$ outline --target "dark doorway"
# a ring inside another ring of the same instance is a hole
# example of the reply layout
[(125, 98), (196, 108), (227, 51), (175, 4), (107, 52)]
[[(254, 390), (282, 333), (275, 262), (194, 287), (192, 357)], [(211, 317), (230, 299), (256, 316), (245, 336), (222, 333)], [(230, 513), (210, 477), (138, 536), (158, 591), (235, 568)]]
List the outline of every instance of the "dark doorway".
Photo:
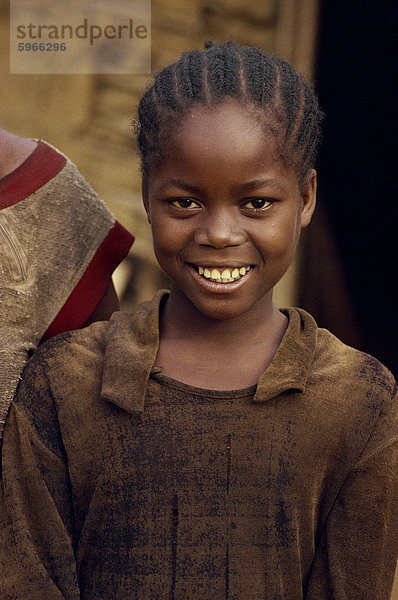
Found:
[[(377, 357), (398, 376), (398, 293), (397, 289), (398, 255), (397, 132), (397, 49), (395, 43), (397, 28), (397, 2), (392, 0), (365, 2), (357, 0), (325, 0), (321, 6), (316, 85), (322, 106), (326, 114), (323, 142), (318, 165), (320, 188), (320, 198), (333, 240), (358, 331), (361, 348)], [(329, 326), (326, 317), (315, 315), (321, 325)], [(324, 289), (322, 293), (333, 299), (334, 289)]]

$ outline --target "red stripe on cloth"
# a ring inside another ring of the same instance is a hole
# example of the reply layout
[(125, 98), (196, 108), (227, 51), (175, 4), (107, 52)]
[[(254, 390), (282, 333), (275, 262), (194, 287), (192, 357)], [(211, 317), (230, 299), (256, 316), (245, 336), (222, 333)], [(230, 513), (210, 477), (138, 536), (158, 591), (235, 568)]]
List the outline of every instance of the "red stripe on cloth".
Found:
[(66, 157), (62, 155), (44, 142), (40, 140), (32, 154), (18, 167), (13, 171), (4, 177), (0, 179), (0, 209), (6, 208), (18, 203), (40, 188), (49, 181), (63, 168), (67, 161)]
[(41, 342), (59, 333), (82, 327), (91, 315), (103, 297), (109, 284), (112, 273), (127, 254), (134, 240), (135, 239), (120, 223), (116, 222), (113, 227), (97, 250), (81, 279), (56, 317), (45, 333)]

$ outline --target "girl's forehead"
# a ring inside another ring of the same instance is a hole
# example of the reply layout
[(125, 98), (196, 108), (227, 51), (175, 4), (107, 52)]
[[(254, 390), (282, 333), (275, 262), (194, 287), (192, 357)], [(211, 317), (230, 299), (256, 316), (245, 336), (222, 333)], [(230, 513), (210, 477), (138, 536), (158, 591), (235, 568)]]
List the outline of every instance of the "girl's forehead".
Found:
[(176, 123), (176, 131), (182, 128), (189, 130), (192, 126), (197, 127), (198, 125), (213, 130), (223, 129), (230, 126), (234, 123), (238, 124), (241, 128), (252, 127), (257, 127), (271, 120), (268, 114), (268, 111), (262, 110), (257, 107), (243, 104), (231, 98), (226, 98), (221, 103), (214, 105), (206, 105), (200, 104), (194, 105), (181, 117), (180, 121)]
[(283, 164), (278, 143), (272, 132), (265, 130), (261, 123), (251, 114), (237, 103), (224, 103), (215, 107), (199, 106), (189, 111), (167, 140), (167, 147), (159, 166), (151, 172), (149, 179), (152, 189), (164, 187), (170, 181), (181, 181), (210, 190), (235, 189), (250, 181), (259, 180), (267, 180), (277, 182), (280, 187), (297, 187), (297, 175), (295, 170), (287, 167)]
[(175, 156), (181, 161), (185, 158), (190, 162), (196, 162), (209, 157), (220, 163), (242, 161), (249, 165), (258, 162), (269, 161), (279, 161), (279, 150), (278, 141), (274, 134), (268, 129), (252, 114), (244, 107), (234, 101), (229, 101), (216, 106), (195, 106), (187, 112), (167, 141), (166, 163)]

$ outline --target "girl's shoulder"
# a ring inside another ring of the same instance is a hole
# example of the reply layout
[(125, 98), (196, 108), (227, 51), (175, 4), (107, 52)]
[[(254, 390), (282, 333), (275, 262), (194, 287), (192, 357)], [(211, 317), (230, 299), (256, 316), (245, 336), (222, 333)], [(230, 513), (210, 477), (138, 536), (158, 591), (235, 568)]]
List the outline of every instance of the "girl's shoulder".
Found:
[(49, 382), (50, 387), (64, 390), (76, 385), (93, 386), (108, 375), (121, 380), (121, 386), (125, 385), (123, 379), (127, 369), (132, 379), (140, 379), (142, 371), (147, 371), (153, 364), (157, 351), (159, 336), (158, 320), (159, 306), (166, 292), (161, 291), (150, 301), (142, 303), (132, 312), (118, 311), (114, 312), (108, 321), (96, 322), (82, 329), (62, 333), (46, 341), (35, 351), (24, 372), (23, 379), (30, 379), (34, 382), (42, 374)]
[(314, 329), (311, 365), (308, 372), (307, 385), (307, 391), (316, 390), (317, 395), (325, 398), (330, 405), (339, 406), (347, 408), (351, 406), (353, 410), (360, 409), (367, 405), (376, 409), (397, 396), (397, 383), (393, 375), (388, 368), (372, 355), (347, 345), (327, 329), (318, 326), (312, 316), (302, 309), (293, 309), (298, 312), (303, 322), (310, 323)]

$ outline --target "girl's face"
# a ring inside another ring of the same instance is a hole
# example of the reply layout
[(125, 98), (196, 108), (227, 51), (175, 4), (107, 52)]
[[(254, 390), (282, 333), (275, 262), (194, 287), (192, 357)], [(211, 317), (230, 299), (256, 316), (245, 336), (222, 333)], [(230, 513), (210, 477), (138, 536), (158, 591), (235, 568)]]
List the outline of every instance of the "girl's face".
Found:
[(234, 318), (256, 307), (262, 309), (272, 307), (272, 289), (286, 271), (292, 260), (301, 229), (309, 223), (315, 206), (316, 175), (314, 170), (304, 193), (300, 191), (295, 169), (286, 167), (280, 160), (273, 134), (265, 134), (261, 124), (236, 102), (231, 100), (211, 109), (202, 106), (194, 107), (175, 131), (171, 131), (166, 156), (159, 168), (150, 171), (146, 196), (144, 202), (152, 228), (155, 253), (161, 267), (171, 279), (171, 299), (178, 296), (180, 301), (191, 303), (203, 314), (214, 319)]

